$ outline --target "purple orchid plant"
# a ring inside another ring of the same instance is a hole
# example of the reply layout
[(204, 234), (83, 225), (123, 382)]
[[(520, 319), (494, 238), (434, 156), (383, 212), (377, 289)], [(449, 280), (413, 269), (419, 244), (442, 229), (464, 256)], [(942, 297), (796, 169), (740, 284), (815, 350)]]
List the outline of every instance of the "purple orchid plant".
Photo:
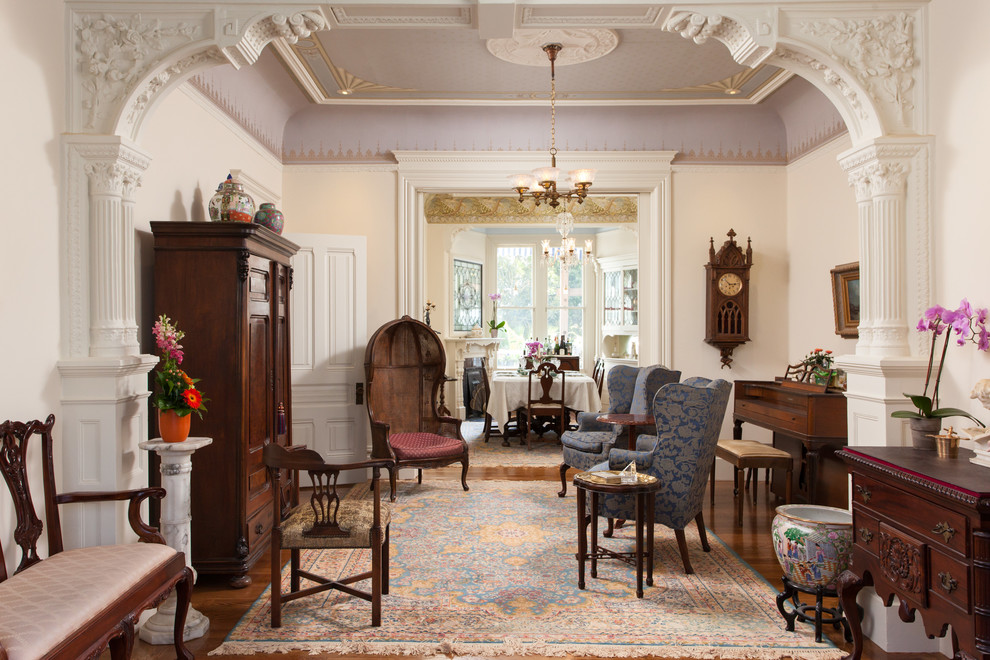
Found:
[[(982, 422), (969, 413), (961, 409), (948, 407), (939, 408), (939, 386), (947, 348), (951, 338), (955, 335), (956, 343), (961, 346), (969, 342), (976, 344), (978, 350), (986, 352), (990, 347), (990, 334), (986, 326), (988, 312), (986, 308), (973, 309), (967, 299), (963, 299), (957, 309), (950, 310), (938, 305), (927, 309), (917, 325), (917, 330), (921, 332), (931, 332), (930, 352), (924, 390), (921, 395), (904, 394), (912, 401), (917, 411), (895, 411), (891, 415), (896, 418), (942, 418), (956, 416), (966, 417), (983, 426)], [(944, 335), (940, 356), (936, 368), (934, 358), (938, 346), (938, 338)], [(928, 392), (934, 376), (934, 383), (929, 397)]]
[(487, 294), (492, 302), (492, 318), (488, 323), (489, 329), (495, 331), (503, 329), (505, 326), (505, 321), (498, 322), (498, 304), (502, 296), (500, 293)]

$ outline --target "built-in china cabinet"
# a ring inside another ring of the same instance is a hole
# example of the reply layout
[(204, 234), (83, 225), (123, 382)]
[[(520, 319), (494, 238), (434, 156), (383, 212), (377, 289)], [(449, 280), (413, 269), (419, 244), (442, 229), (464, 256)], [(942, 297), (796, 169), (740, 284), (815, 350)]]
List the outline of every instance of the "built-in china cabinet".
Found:
[(602, 336), (599, 353), (605, 359), (606, 371), (616, 364), (638, 364), (639, 280), (638, 258), (633, 254), (622, 256), (599, 258), (600, 276)]

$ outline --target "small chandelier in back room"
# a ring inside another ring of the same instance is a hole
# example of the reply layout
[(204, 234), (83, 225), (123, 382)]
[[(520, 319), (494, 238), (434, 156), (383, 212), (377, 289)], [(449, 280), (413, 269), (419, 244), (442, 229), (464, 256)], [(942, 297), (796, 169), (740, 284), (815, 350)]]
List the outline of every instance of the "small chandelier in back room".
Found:
[(519, 193), (519, 201), (523, 202), (528, 193), (535, 200), (536, 206), (545, 201), (550, 207), (555, 208), (560, 205), (560, 197), (569, 202), (573, 197), (579, 203), (583, 202), (594, 179), (596, 169), (579, 169), (568, 172), (573, 190), (558, 191), (557, 184), (560, 171), (556, 166), (555, 125), (555, 106), (556, 94), (554, 65), (558, 54), (563, 46), (558, 43), (550, 43), (542, 47), (549, 57), (551, 68), (551, 91), (550, 95), (551, 115), (550, 152), (552, 166), (535, 169), (531, 174), (519, 174), (511, 176), (512, 188)]

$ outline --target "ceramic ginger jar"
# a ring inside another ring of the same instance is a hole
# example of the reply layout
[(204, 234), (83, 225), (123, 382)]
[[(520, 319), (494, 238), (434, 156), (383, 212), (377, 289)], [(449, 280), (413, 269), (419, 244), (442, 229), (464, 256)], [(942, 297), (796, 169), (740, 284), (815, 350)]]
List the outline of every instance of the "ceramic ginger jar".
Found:
[(217, 191), (208, 204), (208, 209), (212, 222), (252, 222), (255, 215), (255, 204), (253, 199), (245, 192), (241, 183), (228, 174), (227, 179), (219, 185)]
[(284, 219), (282, 212), (275, 208), (275, 204), (266, 202), (261, 204), (257, 212), (254, 217), (254, 223), (258, 224), (280, 235), (283, 231)]
[(771, 530), (775, 553), (786, 577), (798, 586), (813, 590), (818, 586), (835, 590), (835, 580), (848, 566), (854, 538), (851, 513), (844, 509), (815, 505), (792, 504), (777, 507)]

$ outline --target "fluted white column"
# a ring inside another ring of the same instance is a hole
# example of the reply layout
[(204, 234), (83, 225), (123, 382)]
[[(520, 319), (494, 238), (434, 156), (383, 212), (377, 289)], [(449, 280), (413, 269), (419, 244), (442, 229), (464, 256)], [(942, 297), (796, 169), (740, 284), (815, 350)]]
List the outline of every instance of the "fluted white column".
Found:
[(871, 166), (868, 176), (872, 199), (871, 229), (867, 246), (870, 264), (869, 297), (873, 316), (870, 353), (879, 356), (904, 356), (910, 353), (907, 337), (905, 246), (905, 191), (906, 163), (880, 163)]
[(857, 172), (850, 175), (849, 179), (856, 195), (858, 214), (858, 236), (861, 253), (859, 265), (860, 281), (860, 317), (858, 327), (857, 355), (869, 355), (872, 339), (873, 324), (877, 312), (872, 308), (879, 296), (879, 291), (869, 287), (877, 287), (880, 282), (879, 274), (874, 271), (875, 265), (868, 252), (863, 252), (863, 247), (871, 244), (871, 235), (873, 211), (872, 198), (868, 179), (864, 172)]

